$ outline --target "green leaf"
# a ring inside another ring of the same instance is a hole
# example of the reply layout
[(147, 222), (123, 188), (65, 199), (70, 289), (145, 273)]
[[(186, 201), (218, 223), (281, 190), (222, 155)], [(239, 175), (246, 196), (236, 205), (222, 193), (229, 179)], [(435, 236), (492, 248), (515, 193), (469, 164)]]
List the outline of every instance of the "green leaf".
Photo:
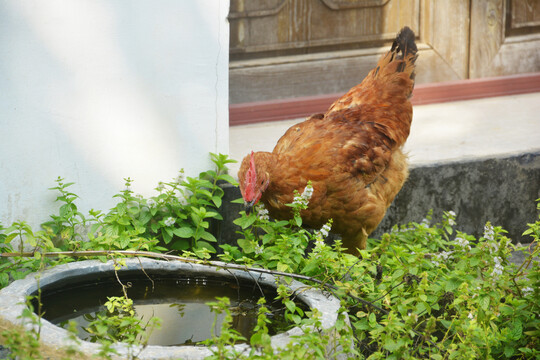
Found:
[(245, 239), (238, 239), (237, 242), (240, 247), (246, 254), (250, 254), (254, 252), (255, 250), (255, 248), (253, 242), (249, 240)]
[(222, 174), (217, 177), (218, 180), (222, 180), (226, 181), (231, 184), (236, 185), (238, 184), (235, 179), (231, 176), (227, 174)]
[(392, 275), (392, 280), (395, 280), (401, 278), (404, 274), (404, 273), (403, 269), (397, 269)]
[(290, 267), (286, 264), (281, 262), (278, 262), (277, 267), (277, 271), (283, 272), (287, 272), (289, 268)]
[(387, 339), (384, 344), (383, 347), (391, 353), (395, 351), (399, 348), (399, 344), (395, 341), (392, 339)]
[(180, 227), (182, 228), (177, 228), (173, 230), (174, 235), (175, 235), (182, 238), (191, 238), (193, 235), (193, 229), (189, 227)]
[(201, 241), (203, 240), (197, 242), (197, 246), (200, 248), (204, 248), (208, 249), (211, 253), (215, 253), (216, 251), (216, 250), (212, 245), (205, 241)]
[(284, 303), (286, 307), (289, 311), (289, 312), (294, 313), (296, 309), (296, 304), (291, 300), (285, 300)]
[(504, 353), (507, 358), (509, 358), (513, 356), (515, 352), (515, 348), (511, 347), (510, 345), (506, 345), (504, 349)]
[(201, 238), (208, 241), (213, 242), (217, 242), (217, 240), (214, 236), (214, 235), (208, 232), (205, 231), (201, 233)]
[(452, 277), (446, 282), (445, 287), (445, 291), (448, 292), (452, 291), (458, 288), (461, 284), (462, 283), (461, 279), (454, 277)]
[(140, 224), (145, 225), (151, 220), (152, 216), (152, 215), (149, 211), (146, 211), (142, 212), (139, 218), (139, 222)]
[(490, 300), (489, 296), (483, 296), (481, 297), (480, 297), (478, 302), (483, 310), (487, 310), (489, 306), (490, 302)]
[(160, 227), (159, 223), (157, 222), (151, 222), (150, 226), (151, 230), (155, 233), (157, 233)]
[(184, 239), (177, 239), (170, 247), (171, 249), (176, 250), (181, 250), (179, 251), (188, 250), (190, 247), (190, 243), (188, 240)]
[(245, 212), (242, 217), (239, 218), (234, 220), (233, 223), (239, 226), (243, 229), (245, 229), (250, 226), (255, 222), (257, 218), (255, 214), (253, 213), (246, 215), (245, 216)]
[(510, 329), (510, 337), (514, 340), (518, 340), (522, 337), (523, 327), (521, 322), (519, 319), (515, 319), (511, 325), (509, 331)]
[(161, 232), (161, 233), (163, 237), (164, 242), (166, 243), (164, 244), (169, 244), (171, 242), (172, 238), (172, 237), (166, 230), (165, 232), (163, 228)]
[(310, 275), (314, 274), (320, 269), (321, 265), (319, 261), (316, 261), (319, 259), (314, 259), (307, 263), (305, 267), (302, 269), (301, 273), (303, 274)]
[(299, 315), (295, 314), (291, 314), (290, 317), (290, 318), (295, 324), (299, 324), (301, 321), (301, 317)]
[(209, 211), (211, 212), (206, 212), (205, 217), (206, 218), (214, 218), (220, 215), (218, 214), (220, 213), (214, 212), (213, 212)]
[(36, 238), (32, 235), (28, 234), (27, 233), (26, 240), (32, 247), (35, 247), (37, 244)]
[(375, 313), (371, 312), (373, 313), (370, 313), (368, 319), (370, 326), (374, 327), (375, 326), (377, 322), (376, 321), (376, 317)]
[(17, 235), (16, 233), (12, 233), (10, 234), (5, 238), (4, 243), (5, 243), (9, 244)]
[(216, 206), (217, 208), (221, 207), (222, 202), (222, 198), (219, 196), (214, 196), (212, 197), (212, 201)]
[(9, 276), (8, 274), (4, 272), (0, 272), (0, 288), (2, 288), (8, 285), (9, 281)]

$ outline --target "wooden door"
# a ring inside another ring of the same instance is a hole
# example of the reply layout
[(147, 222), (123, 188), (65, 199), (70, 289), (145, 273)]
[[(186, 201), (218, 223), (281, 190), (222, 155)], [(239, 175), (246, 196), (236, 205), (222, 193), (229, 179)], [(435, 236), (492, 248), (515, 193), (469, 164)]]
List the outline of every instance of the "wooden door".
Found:
[(230, 49), (230, 104), (302, 97), (343, 92), (361, 81), (387, 48), (401, 27), (407, 25), (416, 32), (419, 52), (417, 84), (540, 71), (540, 0), (293, 0), (232, 0), (229, 18), (231, 28)]
[(474, 0), (471, 7), (471, 29), (469, 78), (477, 78), (540, 71), (540, 0)]

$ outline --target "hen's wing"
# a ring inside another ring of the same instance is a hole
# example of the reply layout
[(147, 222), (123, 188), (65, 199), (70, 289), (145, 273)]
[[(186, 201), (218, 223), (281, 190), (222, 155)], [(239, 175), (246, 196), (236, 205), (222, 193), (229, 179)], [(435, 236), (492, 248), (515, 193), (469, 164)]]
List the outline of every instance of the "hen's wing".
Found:
[[(301, 147), (309, 146), (309, 139), (315, 140), (317, 136), (316, 132), (318, 127), (317, 124), (324, 118), (324, 114), (316, 114), (311, 116), (303, 122), (291, 126), (278, 141), (273, 150), (273, 154), (283, 154), (292, 151), (298, 151), (298, 145), (302, 145)], [(298, 141), (305, 141), (307, 144), (299, 144)]]
[(334, 176), (327, 183), (328, 190), (341, 187), (340, 180), (353, 177), (363, 182), (366, 187), (375, 180), (386, 168), (392, 155), (393, 140), (381, 133), (381, 125), (371, 121), (355, 121), (349, 118), (360, 114), (351, 114), (351, 110), (334, 111), (323, 118), (319, 116), (313, 116), (307, 120), (290, 128), (282, 137), (274, 149), (273, 153), (281, 156), (282, 161), (286, 161), (286, 167), (292, 170), (303, 171), (302, 178), (315, 181), (330, 176)]

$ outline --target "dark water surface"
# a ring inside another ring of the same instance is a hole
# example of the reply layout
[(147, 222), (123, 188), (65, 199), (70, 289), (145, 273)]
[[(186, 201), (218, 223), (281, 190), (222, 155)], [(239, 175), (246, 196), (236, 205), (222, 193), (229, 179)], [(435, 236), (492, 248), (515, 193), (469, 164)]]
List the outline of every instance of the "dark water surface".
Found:
[[(241, 282), (228, 279), (224, 280), (207, 276), (203, 277), (161, 276), (157, 274), (149, 274), (153, 282), (145, 274), (137, 273), (120, 275), (120, 279), (124, 285), (130, 286), (127, 290), (128, 296), (133, 300), (136, 316), (143, 319), (144, 324), (154, 316), (161, 319), (161, 327), (153, 330), (149, 340), (149, 345), (161, 345), (168, 346), (193, 344), (212, 337), (212, 324), (216, 319), (216, 315), (206, 303), (216, 301), (216, 297), (228, 297), (231, 303), (230, 308), (233, 318), (232, 327), (249, 340), (257, 320), (258, 305), (257, 301), (264, 296), (270, 311), (267, 316), (272, 319), (273, 324), (269, 328), (272, 335), (284, 329), (283, 308), (280, 301), (274, 299), (277, 295), (274, 288), (258, 286), (255, 282)], [(78, 327), (79, 338), (90, 341), (90, 334), (84, 330), (91, 319), (95, 318), (97, 312), (105, 313), (106, 309), (103, 305), (110, 296), (122, 296), (122, 288), (114, 274), (102, 274), (98, 277), (85, 279), (76, 283), (70, 282), (42, 289), (41, 299), (44, 318), (55, 324), (66, 327), (69, 320), (76, 320)], [(214, 334), (218, 334), (225, 314), (219, 314)]]

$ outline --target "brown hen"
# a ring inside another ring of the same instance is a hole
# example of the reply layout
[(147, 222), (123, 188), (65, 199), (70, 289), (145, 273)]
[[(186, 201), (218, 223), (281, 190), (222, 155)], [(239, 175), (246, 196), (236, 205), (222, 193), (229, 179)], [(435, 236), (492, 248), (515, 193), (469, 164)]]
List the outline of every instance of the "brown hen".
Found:
[(240, 187), (246, 206), (250, 207), (261, 200), (273, 218), (286, 219), (291, 218), (291, 209), (285, 205), (292, 202), (294, 190), (303, 191), (308, 181), (312, 181), (313, 191), (308, 208), (301, 213), (305, 225), (317, 229), (333, 218), (332, 232), (340, 234), (344, 245), (350, 253), (357, 254), (358, 249), (365, 249), (367, 237), (379, 224), (389, 206), (403, 185), (408, 175), (407, 159), (401, 150), (409, 134), (412, 117), (412, 106), (409, 100), (414, 86), (416, 52), (415, 37), (411, 28), (405, 27), (398, 34), (389, 52), (383, 55), (375, 67), (362, 82), (332, 104), (325, 114), (313, 115), (303, 122), (292, 126), (280, 139), (272, 152), (253, 152), (244, 158), (238, 173)]

